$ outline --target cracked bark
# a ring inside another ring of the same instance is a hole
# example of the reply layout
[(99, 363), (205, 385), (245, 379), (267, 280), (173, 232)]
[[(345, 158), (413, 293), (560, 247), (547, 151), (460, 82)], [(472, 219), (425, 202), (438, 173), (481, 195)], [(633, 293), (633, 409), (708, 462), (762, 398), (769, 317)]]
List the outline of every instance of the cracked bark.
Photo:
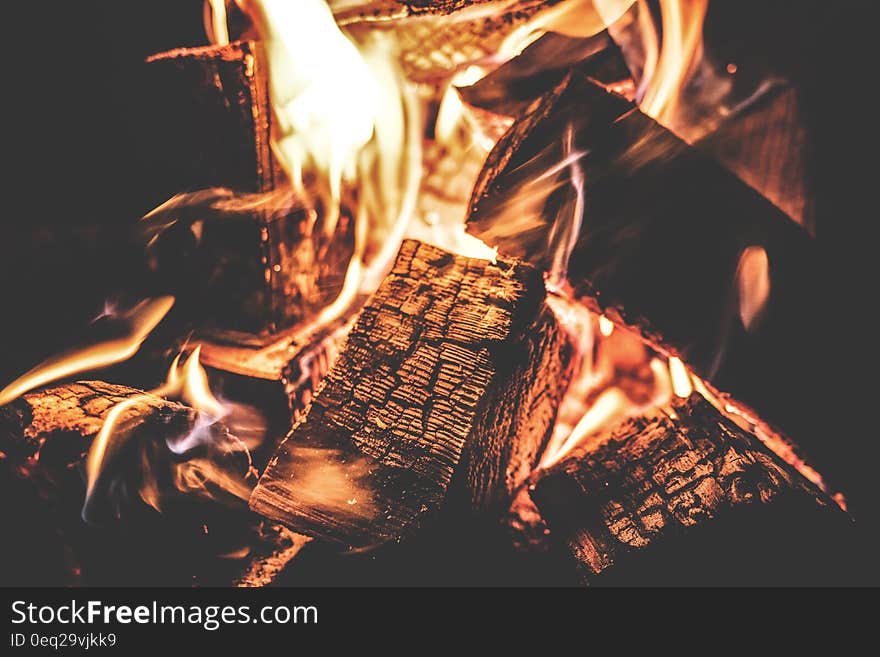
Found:
[(394, 268), (361, 313), (340, 356), (327, 375), (302, 422), (295, 426), (272, 460), (250, 499), (252, 509), (303, 533), (355, 547), (368, 547), (404, 536), (439, 507), (450, 493), (457, 502), (479, 510), (501, 503), (529, 473), (549, 435), (568, 376), (569, 348), (544, 301), (543, 281), (537, 270), (513, 260), (499, 259), (497, 263), (461, 257), (409, 239), (402, 246)]
[(847, 576), (845, 562), (853, 558), (849, 519), (832, 500), (763, 446), (757, 438), (737, 427), (696, 394), (652, 415), (629, 420), (613, 430), (607, 439), (574, 455), (540, 475), (530, 495), (550, 527), (552, 540), (565, 545), (587, 583), (641, 584), (668, 583), (685, 584), (740, 583), (839, 582)]

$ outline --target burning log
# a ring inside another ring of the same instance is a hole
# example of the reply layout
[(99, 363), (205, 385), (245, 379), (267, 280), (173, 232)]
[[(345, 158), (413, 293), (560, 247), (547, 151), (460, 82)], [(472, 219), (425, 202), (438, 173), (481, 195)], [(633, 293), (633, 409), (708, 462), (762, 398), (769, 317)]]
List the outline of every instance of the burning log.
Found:
[(767, 449), (757, 438), (743, 431), (696, 394), (651, 415), (630, 420), (617, 427), (606, 439), (590, 446), (539, 475), (530, 495), (549, 524), (552, 539), (566, 544), (586, 583), (701, 583), (840, 582), (853, 558), (850, 521), (835, 503)]
[(222, 46), (179, 49), (153, 55), (147, 59), (145, 89), (145, 110), (150, 118), (150, 154), (161, 167), (156, 169), (156, 203), (160, 202), (179, 192), (220, 186), (243, 192), (268, 192), (280, 181), (281, 172), (270, 151), (271, 109), (269, 103), (268, 85), (258, 44), (249, 40)]
[[(162, 502), (164, 523), (157, 521), (146, 505), (131, 505), (131, 500), (113, 500), (125, 504), (124, 531), (114, 532), (114, 522), (103, 528), (89, 526), (81, 518), (86, 489), (84, 470), (88, 452), (112, 408), (127, 400), (134, 403), (119, 420), (132, 442), (154, 446), (190, 434), (199, 421), (195, 409), (130, 388), (98, 381), (80, 381), (30, 393), (0, 409), (0, 453), (5, 454), (3, 465), (16, 480), (16, 489), (40, 499), (39, 507), (48, 511), (64, 550), (75, 563), (69, 564), (71, 582), (82, 578), (91, 583), (114, 579), (113, 568), (122, 566), (126, 574), (131, 562), (137, 560), (139, 568), (149, 572), (152, 563), (160, 570), (159, 581), (179, 582), (234, 583), (244, 586), (263, 585), (270, 582), (306, 541), (279, 526), (265, 526), (251, 515), (242, 504), (221, 510), (186, 499), (187, 495), (167, 499), (154, 487), (157, 497), (145, 496), (152, 505)], [(213, 439), (204, 457), (247, 491), (255, 478), (247, 448), (219, 422), (210, 428)], [(166, 554), (155, 538), (157, 532), (166, 532), (174, 552)], [(199, 539), (181, 549), (179, 538), (193, 532)], [(121, 488), (142, 485), (136, 476), (126, 476)], [(152, 535), (148, 551), (135, 540), (144, 533)], [(242, 552), (239, 558), (217, 558), (224, 553)], [(102, 486), (99, 479), (99, 488), (120, 488), (112, 483)], [(159, 458), (151, 458), (151, 467), (158, 467)], [(243, 541), (248, 549), (238, 548)], [(120, 564), (119, 554), (126, 555)]]
[(251, 508), (300, 532), (360, 548), (403, 537), (449, 496), (481, 510), (502, 503), (530, 472), (549, 437), (568, 374), (569, 347), (545, 301), (544, 284), (538, 271), (514, 260), (500, 259), (495, 263), (455, 255), (409, 239), (402, 246), (391, 273), (364, 308), (340, 356), (327, 375), (302, 422), (295, 426), (266, 469), (251, 497)]
[(826, 437), (817, 435), (804, 406), (821, 406), (823, 390), (802, 374), (804, 355), (823, 343), (824, 324), (816, 321), (814, 290), (819, 288), (819, 255), (812, 239), (780, 210), (701, 151), (688, 145), (622, 97), (614, 94), (574, 72), (510, 128), (488, 158), (472, 194), (467, 230), (502, 252), (526, 260), (549, 272), (555, 285), (569, 284), (578, 298), (619, 325), (635, 329), (655, 347), (682, 359), (698, 375), (757, 410), (760, 415), (797, 439), (820, 465), (827, 465), (821, 444)]
[(535, 102), (562, 82), (573, 68), (610, 89), (618, 89), (634, 96), (635, 90), (631, 75), (619, 50), (606, 31), (587, 38), (573, 38), (554, 33), (548, 33), (526, 48), (516, 57), (502, 65), (474, 84), (459, 89), (460, 96), (468, 105), (511, 117), (519, 117), (526, 113)]
[(199, 332), (215, 342), (248, 347), (259, 341), (261, 348), (274, 341), (271, 335), (313, 315), (338, 295), (353, 248), (353, 223), (345, 210), (332, 237), (318, 235), (315, 217), (285, 185), (285, 175), (270, 146), (272, 117), (265, 57), (259, 42), (241, 41), (227, 45), (179, 49), (151, 56), (146, 63), (143, 105), (147, 137), (144, 151), (154, 173), (155, 205), (163, 203), (144, 224), (150, 245), (151, 266), (158, 274), (159, 284), (174, 292), (198, 320)]
[[(320, 383), (343, 346), (353, 321), (353, 317), (342, 316), (311, 332), (303, 332), (297, 327), (281, 334), (268, 346), (246, 346), (207, 342), (201, 342), (201, 363), (218, 371), (217, 378), (222, 379), (224, 394), (238, 402), (259, 408), (267, 422), (267, 436), (283, 437), (292, 425), (301, 419)], [(255, 465), (261, 470), (274, 452), (277, 442), (265, 441), (253, 454)]]

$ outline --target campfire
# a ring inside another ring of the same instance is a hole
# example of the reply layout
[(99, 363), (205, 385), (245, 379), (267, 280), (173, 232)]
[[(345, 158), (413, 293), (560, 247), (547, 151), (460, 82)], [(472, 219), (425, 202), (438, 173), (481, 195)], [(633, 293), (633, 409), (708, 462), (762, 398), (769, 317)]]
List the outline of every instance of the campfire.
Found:
[(793, 82), (747, 62), (719, 60), (703, 40), (715, 4), (707, 0), (209, 0), (203, 3), (204, 43), (151, 54), (137, 70), (139, 112), (153, 208), (123, 225), (142, 267), (141, 284), (114, 292), (58, 352), (0, 384), (0, 465), (6, 498), (21, 500), (20, 540), (40, 543), (42, 578), (53, 584), (292, 585), (320, 583), (564, 584), (835, 581), (853, 538), (845, 478), (804, 409), (821, 402), (821, 391), (793, 365), (821, 327), (816, 321), (815, 209), (806, 174), (808, 137)]

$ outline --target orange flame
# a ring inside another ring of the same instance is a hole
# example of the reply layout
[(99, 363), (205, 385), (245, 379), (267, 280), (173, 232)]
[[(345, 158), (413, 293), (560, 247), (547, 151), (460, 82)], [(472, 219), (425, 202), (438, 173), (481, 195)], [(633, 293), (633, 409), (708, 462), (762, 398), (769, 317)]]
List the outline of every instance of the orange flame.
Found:
[[(640, 24), (647, 53), (643, 80), (648, 80), (640, 103), (641, 109), (664, 125), (668, 124), (676, 112), (682, 90), (689, 80), (694, 66), (702, 58), (703, 46), (702, 31), (709, 0), (661, 0), (662, 42), (658, 39), (653, 24), (649, 19), (650, 13), (646, 4), (640, 6)], [(657, 55), (657, 43), (661, 43)]]
[(548, 3), (548, 7), (536, 14), (526, 23), (509, 34), (501, 45), (494, 59), (500, 63), (518, 55), (527, 47), (547, 32), (554, 32), (572, 37), (586, 38), (597, 34), (616, 21), (634, 4), (635, 0), (571, 0), (567, 2)]
[(766, 250), (760, 246), (749, 246), (741, 254), (737, 271), (737, 279), (739, 294), (739, 312), (744, 327), (748, 330), (752, 330), (760, 316), (769, 298), (770, 292), (769, 260)]
[(690, 374), (681, 360), (676, 357), (669, 358), (669, 369), (672, 385), (672, 389), (676, 396), (683, 398), (687, 398), (693, 391), (693, 385)]
[[(214, 396), (210, 390), (206, 372), (199, 362), (200, 347), (196, 347), (181, 367), (179, 363), (180, 355), (176, 356), (170, 367), (164, 384), (143, 394), (129, 398), (113, 407), (109, 412), (102, 427), (92, 444), (86, 461), (87, 475), (86, 509), (94, 493), (95, 487), (112, 454), (124, 444), (129, 436), (122, 424), (137, 414), (137, 407), (155, 397), (176, 398), (189, 403), (199, 414), (195, 426), (189, 435), (176, 442), (171, 451), (181, 453), (192, 447), (200, 437), (199, 432), (227, 414), (227, 410)], [(190, 462), (181, 466), (187, 469), (188, 475), (178, 472), (178, 483), (192, 483), (197, 473), (210, 472), (208, 465)], [(153, 480), (148, 477), (140, 493), (143, 500), (158, 510), (158, 493)], [(144, 470), (148, 471), (152, 464), (144, 463)]]
[(51, 357), (12, 382), (0, 391), (0, 405), (4, 405), (32, 389), (76, 374), (122, 362), (133, 356), (138, 350), (146, 338), (165, 316), (174, 304), (174, 297), (167, 296), (143, 301), (130, 310), (120, 314), (117, 318), (126, 329), (125, 334), (116, 338)]

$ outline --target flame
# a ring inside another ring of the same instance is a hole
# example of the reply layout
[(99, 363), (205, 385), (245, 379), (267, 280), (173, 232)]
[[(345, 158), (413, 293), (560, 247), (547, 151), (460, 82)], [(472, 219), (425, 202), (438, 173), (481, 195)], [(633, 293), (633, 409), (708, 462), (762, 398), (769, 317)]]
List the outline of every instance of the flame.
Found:
[(614, 329), (614, 325), (605, 315), (601, 315), (598, 319), (599, 327), (600, 332), (603, 337), (608, 337), (612, 334)]
[(319, 191), (329, 194), (326, 210), (338, 209), (343, 178), (353, 179), (356, 174), (358, 154), (372, 137), (378, 116), (381, 87), (355, 46), (337, 27), (330, 9), (323, 0), (249, 0), (241, 4), (253, 19), (263, 39), (268, 57), (270, 92), (279, 130), (276, 137), (277, 154), (295, 186), (304, 187), (303, 173), (310, 169), (320, 172), (325, 188)]
[(556, 290), (565, 284), (570, 257), (578, 238), (583, 218), (585, 202), (585, 177), (579, 160), (585, 153), (574, 149), (574, 129), (569, 123), (563, 137), (562, 162), (568, 166), (570, 171), (569, 178), (572, 190), (571, 199), (560, 208), (551, 230), (549, 239), (552, 252), (552, 258), (548, 280), (548, 285)]
[(554, 32), (568, 36), (584, 38), (596, 35), (616, 21), (634, 4), (635, 0), (570, 0), (566, 2), (554, 3), (534, 16), (527, 22), (510, 33), (501, 44), (494, 59), (500, 63), (517, 56), (527, 47), (547, 32)]
[(275, 119), (272, 147), (296, 192), (313, 210), (309, 215), (321, 224), (324, 235), (332, 236), (343, 206), (355, 216), (355, 247), (338, 296), (307, 329), (336, 318), (348, 308), (361, 291), (371, 292), (390, 266), (412, 216), (421, 175), (421, 112), (415, 87), (404, 78), (398, 67), (397, 45), (391, 36), (379, 30), (342, 31), (324, 0), (240, 0), (240, 4), (263, 41), (268, 63), (270, 94)]
[(571, 452), (575, 447), (584, 443), (586, 438), (594, 434), (601, 429), (612, 426), (625, 417), (632, 404), (623, 392), (618, 387), (611, 387), (604, 390), (581, 418), (565, 441), (558, 450), (546, 451), (540, 467), (549, 467)]
[(748, 246), (741, 254), (737, 270), (737, 279), (739, 295), (739, 313), (744, 327), (748, 330), (753, 329), (768, 301), (771, 289), (769, 271), (769, 260), (766, 250), (760, 246)]
[[(659, 55), (650, 67), (650, 75), (644, 76), (649, 82), (640, 103), (641, 109), (647, 114), (665, 124), (670, 122), (676, 111), (683, 87), (688, 83), (694, 65), (702, 58), (703, 46), (702, 31), (709, 0), (661, 0), (660, 4), (663, 33)], [(647, 33), (654, 33), (647, 40), (656, 44), (657, 39), (652, 27), (642, 23)], [(649, 11), (639, 12), (648, 15)]]
[[(199, 361), (201, 347), (197, 346), (193, 351), (183, 366), (183, 380), (180, 395), (182, 400), (197, 410), (216, 420), (226, 415), (226, 408), (215, 398), (210, 389), (207, 374)], [(174, 376), (175, 382), (180, 377)]]
[(683, 398), (687, 398), (693, 391), (693, 385), (691, 380), (691, 376), (684, 364), (678, 357), (671, 357), (669, 360), (669, 369), (672, 385), (672, 389), (676, 396)]
[(120, 322), (125, 331), (122, 336), (53, 356), (7, 385), (0, 393), (0, 405), (4, 405), (32, 389), (72, 375), (118, 363), (128, 359), (136, 353), (146, 338), (165, 316), (174, 304), (174, 298), (169, 296), (144, 300), (128, 311), (119, 313), (111, 320)]
[[(181, 400), (190, 405), (197, 413), (194, 427), (187, 435), (167, 441), (167, 447), (173, 454), (182, 454), (212, 439), (208, 428), (227, 415), (230, 409), (218, 401), (210, 390), (207, 373), (199, 362), (200, 347), (196, 347), (181, 366), (179, 353), (172, 362), (163, 385), (120, 402), (111, 409), (91, 446), (86, 462), (87, 480), (86, 500), (82, 516), (88, 520), (97, 485), (108, 464), (132, 435), (125, 423), (138, 417), (138, 407), (157, 397)], [(179, 491), (204, 490), (206, 481), (243, 499), (247, 498), (249, 491), (244, 491), (245, 484), (204, 459), (192, 459), (179, 465), (175, 472), (175, 481)], [(141, 500), (160, 511), (158, 484), (151, 471), (154, 466), (146, 456), (142, 455), (143, 482), (139, 491)]]
[(217, 45), (227, 45), (229, 42), (229, 32), (227, 23), (226, 0), (207, 0), (204, 5), (205, 17), (205, 25), (210, 40)]

